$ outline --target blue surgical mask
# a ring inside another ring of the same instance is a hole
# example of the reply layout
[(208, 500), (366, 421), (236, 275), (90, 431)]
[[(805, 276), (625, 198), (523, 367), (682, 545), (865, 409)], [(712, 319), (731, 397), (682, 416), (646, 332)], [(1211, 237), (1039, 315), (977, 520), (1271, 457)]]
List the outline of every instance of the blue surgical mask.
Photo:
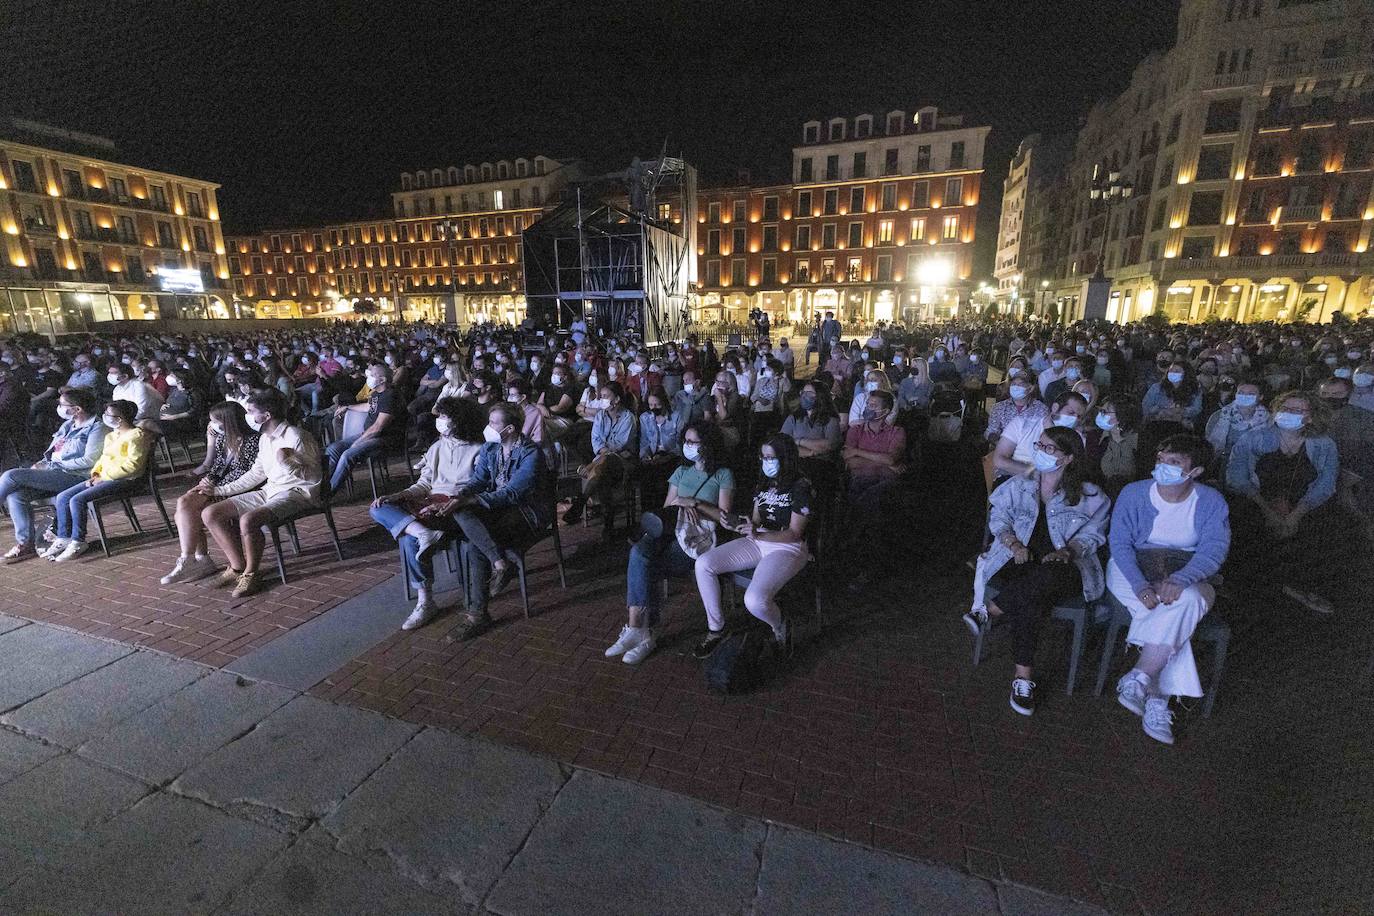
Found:
[(1258, 394), (1237, 393), (1234, 399), (1234, 403), (1238, 406), (1243, 407), (1251, 407), (1256, 405), (1258, 401)]
[(870, 393), (879, 390), (880, 386), (878, 382), (874, 381), (870, 381), (865, 383), (865, 390)]
[(805, 411), (809, 411), (815, 408), (817, 403), (817, 397), (813, 394), (803, 394), (800, 399), (800, 406)]
[(1078, 418), (1072, 415), (1062, 414), (1054, 418), (1054, 425), (1065, 428), (1073, 428), (1077, 426)]
[(772, 479), (776, 478), (780, 471), (780, 460), (776, 458), (766, 458), (761, 460), (761, 470), (765, 477)]
[(1116, 422), (1108, 415), (1103, 413), (1098, 413), (1095, 418), (1095, 423), (1098, 428), (1104, 431), (1108, 431), (1116, 426)]
[(1081, 370), (1076, 367), (1069, 367), (1066, 371), (1066, 377), (1070, 380), (1078, 380), (1081, 376)]
[(1167, 378), (1170, 383), (1176, 385), (1182, 382), (1184, 377), (1184, 373), (1175, 371), (1167, 373)]
[(1020, 400), (1025, 398), (1028, 393), (1028, 387), (1024, 385), (1013, 385), (1009, 387), (1009, 394), (1012, 399)]
[(1286, 430), (1294, 430), (1301, 429), (1305, 423), (1305, 418), (1302, 414), (1284, 411), (1276, 413), (1274, 419), (1275, 425), (1281, 429)]
[(1160, 462), (1156, 464), (1152, 472), (1153, 479), (1161, 486), (1171, 486), (1183, 483), (1187, 478), (1187, 474), (1178, 466)]
[(682, 456), (688, 461), (695, 462), (699, 459), (700, 447), (698, 443), (688, 442), (684, 442), (682, 446)]
[(1038, 448), (1033, 451), (1033, 463), (1036, 470), (1042, 472), (1049, 472), (1057, 469), (1058, 465), (1058, 458)]

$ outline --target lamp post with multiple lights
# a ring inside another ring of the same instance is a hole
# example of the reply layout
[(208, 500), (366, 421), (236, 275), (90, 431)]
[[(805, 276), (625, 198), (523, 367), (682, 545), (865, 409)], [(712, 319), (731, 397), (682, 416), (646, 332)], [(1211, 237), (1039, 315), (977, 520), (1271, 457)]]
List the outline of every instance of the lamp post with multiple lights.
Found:
[(1111, 284), (1105, 273), (1106, 250), (1110, 234), (1111, 217), (1116, 206), (1129, 200), (1134, 192), (1133, 183), (1123, 179), (1122, 173), (1116, 169), (1104, 172), (1101, 166), (1096, 166), (1089, 187), (1090, 207), (1101, 213), (1104, 218), (1101, 244), (1094, 273), (1088, 280), (1082, 317), (1086, 319), (1101, 319), (1106, 317)]

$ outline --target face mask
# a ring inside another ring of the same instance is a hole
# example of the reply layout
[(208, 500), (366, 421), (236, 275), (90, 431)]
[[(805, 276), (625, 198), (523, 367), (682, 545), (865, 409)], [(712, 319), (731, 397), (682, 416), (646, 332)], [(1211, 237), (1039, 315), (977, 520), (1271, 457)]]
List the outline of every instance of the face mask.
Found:
[(443, 363), (443, 358), (439, 356), (435, 356), (432, 360), (433, 365), (437, 366), (441, 366)]
[(538, 372), (542, 365), (539, 360), (533, 360), (529, 363), (530, 367), (533, 372)]
[(107, 379), (108, 383), (112, 386), (118, 386), (121, 381), (121, 376), (113, 374), (109, 374), (111, 375), (107, 375)]
[(777, 477), (780, 471), (780, 460), (776, 458), (766, 458), (761, 460), (761, 469), (764, 476), (772, 479)]
[(894, 356), (892, 361), (894, 365), (901, 366), (904, 362), (904, 357), (899, 354)]
[(1169, 372), (1166, 377), (1170, 383), (1176, 385), (1182, 382), (1185, 374), (1181, 372)]
[(1069, 367), (1066, 371), (1066, 377), (1070, 380), (1078, 380), (1081, 376), (1081, 370), (1076, 367)]
[(452, 420), (444, 416), (436, 417), (435, 424), (436, 431), (442, 436), (446, 436), (450, 434), (452, 429)]
[(608, 377), (613, 380), (618, 377), (618, 369), (615, 367), (609, 367), (607, 371)]
[(1352, 370), (1348, 367), (1339, 367), (1333, 370), (1334, 377), (1347, 379), (1351, 378)]
[(588, 382), (591, 387), (595, 388), (598, 384), (598, 376), (594, 373), (588, 377)]
[(245, 421), (250, 428), (255, 431), (261, 431), (263, 424), (263, 422), (250, 413), (245, 415)]
[(1052, 367), (1056, 370), (1063, 368), (1064, 364), (1064, 360), (1056, 359), (1051, 362)]
[(866, 422), (872, 422), (878, 419), (880, 415), (878, 411), (867, 407), (862, 414), (862, 419)]
[(866, 383), (865, 384), (865, 390), (870, 393), (879, 390), (879, 383), (871, 381)]
[(106, 427), (112, 430), (117, 428), (119, 423), (118, 419), (106, 415), (102, 416), (102, 421)]
[(488, 443), (499, 443), (501, 440), (500, 432), (489, 425), (484, 427), (483, 434), (484, 440)]
[(1303, 427), (1305, 423), (1305, 417), (1301, 414), (1291, 412), (1281, 411), (1276, 414), (1274, 418), (1275, 425), (1281, 429), (1290, 431), (1299, 429)]
[(1033, 464), (1036, 470), (1042, 472), (1049, 472), (1058, 469), (1058, 459), (1054, 456), (1040, 449), (1036, 449), (1033, 453)]
[(1095, 419), (1095, 423), (1098, 428), (1104, 431), (1109, 431), (1116, 426), (1116, 422), (1108, 415), (1103, 413), (1098, 413)]
[(369, 373), (367, 376), (367, 382), (370, 387), (375, 389), (384, 384), (383, 377), (382, 375)]
[(941, 360), (945, 359), (947, 355), (947, 351), (939, 350), (934, 355), (936, 360)]
[[(103, 355), (103, 348), (95, 347), (97, 348), (92, 348), (92, 353), (97, 356)], [(189, 355), (195, 355), (194, 350)]]
[(1189, 476), (1178, 466), (1161, 462), (1156, 464), (1152, 472), (1153, 479), (1161, 486), (1173, 486), (1183, 483)]
[(969, 361), (975, 364), (979, 362), (980, 357), (976, 354), (971, 354), (969, 357)]
[(1258, 395), (1245, 393), (1237, 393), (1234, 399), (1234, 403), (1241, 407), (1252, 407), (1256, 405), (1258, 401)]
[(76, 413), (76, 409), (74, 406), (58, 404), (57, 411), (58, 416), (64, 419), (72, 419)]
[(550, 379), (551, 385), (556, 386), (560, 386), (563, 384), (564, 378), (562, 375), (552, 375)]
[(769, 369), (765, 369), (760, 372), (760, 378), (765, 379), (771, 379), (773, 376), (773, 372)]
[(605, 409), (609, 406), (609, 400), (602, 398), (597, 398), (589, 401), (588, 404), (591, 408), (600, 410)]
[(1081, 354), (1086, 352), (1086, 347), (1083, 345), (1077, 345), (1075, 348), (1076, 353)]
[(817, 402), (817, 396), (813, 394), (803, 394), (800, 399), (800, 406), (805, 411), (813, 410), (816, 406)]
[(864, 350), (861, 355), (863, 360), (868, 360), (870, 356), (870, 352), (868, 350)]
[(1011, 397), (1016, 400), (1024, 399), (1028, 393), (1028, 388), (1024, 385), (1013, 385), (1009, 387), (1009, 393)]
[(1362, 388), (1369, 387), (1374, 384), (1374, 375), (1367, 373), (1355, 373), (1353, 376), (1353, 381), (1356, 386)]
[(700, 452), (700, 447), (698, 443), (687, 442), (683, 444), (682, 449), (683, 456), (687, 461), (694, 462), (698, 460)]
[(1322, 359), (1324, 363), (1329, 366), (1334, 366), (1338, 361), (1338, 357), (1334, 356), (1327, 356)]
[(1054, 425), (1065, 428), (1073, 428), (1077, 426), (1078, 418), (1072, 415), (1062, 414), (1054, 418)]
[(1347, 358), (1353, 361), (1360, 359), (1361, 355), (1362, 355), (1361, 351), (1356, 350), (1352, 350), (1347, 352)]

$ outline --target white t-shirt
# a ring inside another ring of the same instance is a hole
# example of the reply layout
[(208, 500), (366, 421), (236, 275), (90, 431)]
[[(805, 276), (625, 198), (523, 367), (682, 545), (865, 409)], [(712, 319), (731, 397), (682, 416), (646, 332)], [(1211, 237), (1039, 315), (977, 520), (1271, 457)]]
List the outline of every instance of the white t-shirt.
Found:
[(1016, 444), (1013, 457), (1016, 461), (1029, 464), (1034, 461), (1034, 446), (1046, 428), (1046, 414), (1017, 416), (1008, 422), (1001, 433), (1001, 438), (1013, 440)]
[(1191, 550), (1196, 548), (1199, 538), (1195, 520), (1195, 513), (1199, 498), (1196, 487), (1192, 488), (1187, 498), (1177, 503), (1168, 502), (1160, 495), (1157, 483), (1150, 486), (1150, 499), (1157, 512), (1148, 542), (1152, 546)]

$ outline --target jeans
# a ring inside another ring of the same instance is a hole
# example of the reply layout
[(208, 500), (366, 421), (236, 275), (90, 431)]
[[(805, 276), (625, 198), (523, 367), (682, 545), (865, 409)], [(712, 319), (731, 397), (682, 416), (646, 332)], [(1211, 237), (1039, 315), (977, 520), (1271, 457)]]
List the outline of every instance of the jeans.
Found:
[[(404, 572), (415, 585), (428, 588), (434, 584), (433, 550), (421, 558), (418, 554), (418, 543), (415, 537), (405, 533), (405, 529), (417, 519), (405, 507), (391, 504), (369, 509), (369, 513), (374, 521), (383, 526), (399, 544), (403, 557)], [(457, 531), (457, 526), (448, 519), (443, 527)]]
[(768, 624), (777, 632), (782, 624), (781, 610), (775, 599), (786, 583), (805, 567), (810, 557), (804, 544), (795, 542), (784, 543), (741, 538), (716, 547), (695, 560), (695, 574), (711, 631), (718, 632), (724, 628), (724, 615), (719, 578), (721, 574), (754, 569), (753, 576), (744, 597), (745, 606), (752, 615)]
[(656, 587), (659, 580), (686, 576), (694, 567), (695, 561), (683, 552), (672, 529), (666, 529), (656, 515), (652, 515), (653, 524), (646, 518), (642, 535), (630, 551), (627, 568), (627, 607), (641, 607), (645, 609), (644, 626), (655, 627), (660, 621), (662, 592)]
[(504, 558), (504, 549), (522, 549), (533, 541), (533, 532), (521, 511), (514, 507), (497, 510), (490, 510), (477, 506), (460, 510), (454, 518), (465, 539), (462, 546), (465, 574), (467, 611), (480, 617), (486, 613), (491, 564)]
[(358, 436), (336, 440), (327, 447), (326, 454), (333, 468), (332, 476), (329, 484), (331, 492), (337, 492), (349, 478), (354, 466), (369, 457), (383, 455), (386, 443), (381, 439), (371, 438), (360, 442)]
[(303, 401), (308, 398), (310, 413), (317, 413), (320, 409), (320, 400), (324, 392), (323, 386), (319, 381), (302, 384), (295, 389), (297, 393)]
[(55, 498), (55, 531), (58, 538), (82, 541), (86, 536), (87, 507), (94, 500), (137, 489), (142, 482), (141, 476), (116, 480), (103, 480), (88, 487), (84, 481), (61, 492)]
[(0, 474), (0, 497), (5, 503), (14, 525), (16, 543), (31, 544), (33, 540), (31, 501), (60, 493), (84, 481), (83, 475), (57, 469), (15, 468)]

